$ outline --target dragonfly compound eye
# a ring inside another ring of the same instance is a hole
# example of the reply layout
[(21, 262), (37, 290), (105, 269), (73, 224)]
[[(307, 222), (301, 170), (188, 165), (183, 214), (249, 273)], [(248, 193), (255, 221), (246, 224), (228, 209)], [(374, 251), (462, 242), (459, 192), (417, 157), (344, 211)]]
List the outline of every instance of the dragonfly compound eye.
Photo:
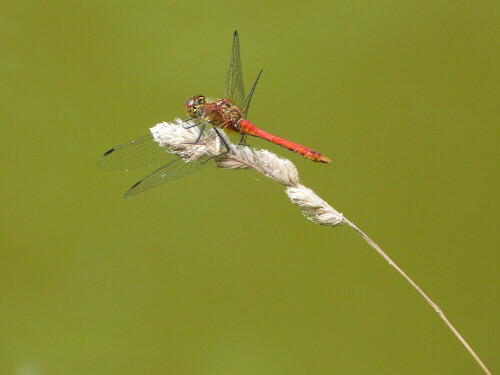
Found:
[(190, 117), (194, 117), (196, 116), (195, 111), (196, 113), (195, 97), (187, 99), (187, 100), (185, 104), (185, 109), (188, 114)]

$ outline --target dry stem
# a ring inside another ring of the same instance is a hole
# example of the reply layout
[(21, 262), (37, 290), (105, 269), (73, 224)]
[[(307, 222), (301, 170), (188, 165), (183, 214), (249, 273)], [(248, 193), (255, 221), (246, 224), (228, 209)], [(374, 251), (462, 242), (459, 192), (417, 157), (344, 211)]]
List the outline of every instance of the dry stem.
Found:
[(407, 282), (411, 284), (424, 299), (437, 313), (452, 332), (464, 346), (486, 374), (492, 375), (489, 370), (457, 330), (447, 318), (439, 306), (431, 300), (415, 282), (401, 269), (394, 262), (376, 243), (355, 225), (350, 221), (344, 217), (344, 222), (351, 227), (374, 249), (393, 267), (394, 267), (399, 274), (404, 277)]

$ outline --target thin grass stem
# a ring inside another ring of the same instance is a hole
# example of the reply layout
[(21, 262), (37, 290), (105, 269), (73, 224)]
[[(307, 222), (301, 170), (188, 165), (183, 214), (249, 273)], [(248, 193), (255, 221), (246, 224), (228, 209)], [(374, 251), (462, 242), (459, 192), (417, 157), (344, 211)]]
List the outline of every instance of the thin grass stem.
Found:
[(409, 283), (413, 286), (416, 290), (423, 298), (437, 313), (474, 359), (486, 374), (491, 375), (491, 373), (479, 357), (445, 315), (439, 306), (429, 298), (425, 292), (389, 257), (374, 241), (355, 225), (350, 221), (344, 217), (344, 222), (352, 228), (378, 253)]

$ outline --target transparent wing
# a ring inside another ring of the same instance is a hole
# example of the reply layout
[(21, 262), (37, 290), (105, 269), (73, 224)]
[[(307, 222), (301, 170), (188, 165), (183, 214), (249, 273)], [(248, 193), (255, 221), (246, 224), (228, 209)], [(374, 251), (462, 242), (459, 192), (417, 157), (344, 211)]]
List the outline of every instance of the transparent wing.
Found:
[(104, 170), (126, 170), (138, 168), (150, 165), (154, 165), (164, 163), (176, 157), (175, 156), (162, 147), (154, 140), (151, 134), (114, 147), (104, 153), (97, 161), (97, 167)]
[(189, 163), (187, 163), (180, 157), (176, 157), (175, 159), (159, 168), (143, 178), (132, 186), (125, 194), (125, 198), (130, 198), (142, 192), (158, 186), (175, 179), (180, 178), (200, 170), (210, 165), (212, 165), (215, 159), (211, 159)]
[(233, 37), (232, 53), (225, 84), (225, 97), (231, 101), (235, 106), (242, 108), (242, 105), (245, 99), (245, 96), (243, 80), (241, 64), (240, 53), (239, 39), (237, 31), (235, 31)]
[(248, 112), (251, 101), (253, 95), (257, 84), (263, 71), (264, 70), (261, 70), (258, 75), (248, 95), (245, 99), (241, 107), (241, 111), (242, 110), (245, 117), (247, 118), (248, 114)]
[[(142, 192), (161, 185), (172, 180), (177, 179), (198, 171), (210, 165), (214, 164), (218, 157), (223, 155), (230, 149), (230, 133), (234, 133), (240, 140), (241, 134), (234, 132), (227, 132), (223, 129), (217, 129), (213, 128), (203, 133), (203, 137), (193, 144), (193, 152), (189, 155), (184, 155), (185, 159), (175, 156), (175, 158), (143, 178), (132, 186), (125, 194), (125, 198), (130, 198)], [(213, 151), (209, 152), (214, 156), (206, 156), (207, 148), (215, 147)], [(196, 160), (191, 162), (187, 162), (184, 160)]]

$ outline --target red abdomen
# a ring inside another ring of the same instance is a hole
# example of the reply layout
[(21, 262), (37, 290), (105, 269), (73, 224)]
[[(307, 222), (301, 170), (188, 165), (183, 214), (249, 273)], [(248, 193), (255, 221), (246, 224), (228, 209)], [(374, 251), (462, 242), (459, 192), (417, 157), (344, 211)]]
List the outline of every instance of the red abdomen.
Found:
[(329, 158), (321, 154), (316, 151), (304, 146), (287, 140), (273, 135), (262, 130), (258, 128), (249, 121), (245, 119), (241, 119), (238, 123), (238, 130), (242, 133), (261, 138), (276, 144), (296, 153), (315, 162), (330, 163), (331, 161)]

